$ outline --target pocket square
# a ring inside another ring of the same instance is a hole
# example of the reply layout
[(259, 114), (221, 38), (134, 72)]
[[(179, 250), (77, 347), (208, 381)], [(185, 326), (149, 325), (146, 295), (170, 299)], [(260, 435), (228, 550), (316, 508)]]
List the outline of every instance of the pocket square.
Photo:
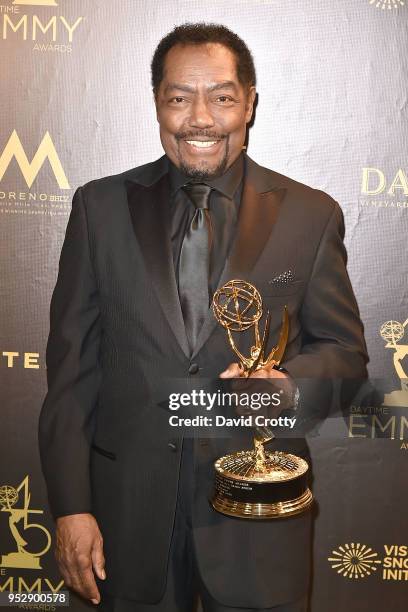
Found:
[(287, 270), (276, 276), (267, 282), (272, 285), (286, 285), (292, 283), (294, 280), (294, 274), (292, 270)]

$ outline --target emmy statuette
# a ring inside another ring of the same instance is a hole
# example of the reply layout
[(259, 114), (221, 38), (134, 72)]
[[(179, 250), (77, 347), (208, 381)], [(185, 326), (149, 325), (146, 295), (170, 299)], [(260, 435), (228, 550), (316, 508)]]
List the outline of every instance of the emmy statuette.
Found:
[[(274, 438), (273, 433), (265, 428), (255, 428), (254, 445), (253, 450), (244, 450), (222, 457), (215, 462), (215, 490), (211, 502), (215, 510), (229, 516), (253, 519), (268, 519), (289, 517), (303, 512), (309, 509), (314, 498), (308, 487), (308, 474), (309, 466), (305, 460), (292, 454), (279, 451), (271, 452), (265, 450), (264, 444)], [(283, 357), (289, 334), (289, 320), (286, 306), (283, 313), (283, 319), (277, 346), (265, 355), (270, 323), (270, 312), (267, 313), (262, 335), (259, 326), (263, 313), (261, 296), (255, 286), (243, 280), (230, 280), (214, 293), (212, 308), (217, 321), (226, 329), (229, 343), (239, 360), (244, 376), (248, 377), (255, 371), (263, 367), (278, 365)], [(248, 357), (242, 354), (235, 343), (233, 334), (247, 331), (254, 327), (254, 341)]]

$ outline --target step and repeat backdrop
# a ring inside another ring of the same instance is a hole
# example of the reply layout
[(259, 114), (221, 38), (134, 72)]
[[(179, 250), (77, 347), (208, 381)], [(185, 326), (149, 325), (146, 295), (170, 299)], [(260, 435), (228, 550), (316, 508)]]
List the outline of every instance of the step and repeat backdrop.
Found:
[[(211, 21), (225, 24), (242, 36), (253, 52), (257, 68), (259, 101), (249, 140), (248, 154), (261, 164), (327, 192), (337, 199), (344, 210), (350, 273), (364, 322), (370, 357), (370, 377), (382, 380), (383, 395), (376, 403), (358, 396), (341, 427), (328, 426), (310, 441), (314, 467), (314, 489), (318, 502), (314, 536), (314, 578), (311, 599), (312, 612), (406, 611), (408, 587), (408, 495), (405, 478), (408, 461), (408, 288), (407, 279), (408, 191), (407, 125), (408, 105), (408, 2), (401, 0), (206, 0), (0, 0), (0, 456), (0, 593), (54, 591), (64, 589), (52, 554), (54, 533), (37, 451), (37, 420), (46, 389), (45, 351), (49, 320), (49, 302), (56, 278), (59, 254), (75, 188), (92, 179), (122, 171), (155, 159), (162, 154), (150, 85), (149, 62), (158, 40), (175, 25), (187, 21)], [(85, 610), (87, 604), (72, 596), (70, 609)], [(39, 609), (54, 610), (54, 605), (41, 605)]]

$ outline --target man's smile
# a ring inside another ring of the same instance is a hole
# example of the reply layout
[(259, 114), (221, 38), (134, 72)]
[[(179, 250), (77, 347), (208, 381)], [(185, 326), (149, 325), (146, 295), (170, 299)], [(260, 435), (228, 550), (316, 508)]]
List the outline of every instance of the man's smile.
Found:
[(186, 144), (186, 148), (189, 153), (196, 154), (213, 154), (217, 152), (220, 147), (222, 140), (216, 139), (209, 140), (187, 139), (181, 141)]
[(202, 148), (207, 148), (212, 146), (216, 144), (218, 141), (210, 141), (190, 140), (186, 140), (187, 143), (192, 146)]

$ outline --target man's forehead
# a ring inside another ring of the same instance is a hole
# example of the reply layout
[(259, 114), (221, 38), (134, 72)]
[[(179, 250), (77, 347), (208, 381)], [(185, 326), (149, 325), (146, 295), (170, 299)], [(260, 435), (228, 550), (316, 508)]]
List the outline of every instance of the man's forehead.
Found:
[(236, 58), (232, 51), (227, 47), (218, 43), (209, 43), (197, 45), (176, 45), (169, 50), (166, 56), (164, 64), (164, 77), (167, 81), (174, 80), (175, 75), (182, 75), (186, 78), (192, 78), (201, 76), (204, 71), (216, 82), (224, 81), (237, 82)]

